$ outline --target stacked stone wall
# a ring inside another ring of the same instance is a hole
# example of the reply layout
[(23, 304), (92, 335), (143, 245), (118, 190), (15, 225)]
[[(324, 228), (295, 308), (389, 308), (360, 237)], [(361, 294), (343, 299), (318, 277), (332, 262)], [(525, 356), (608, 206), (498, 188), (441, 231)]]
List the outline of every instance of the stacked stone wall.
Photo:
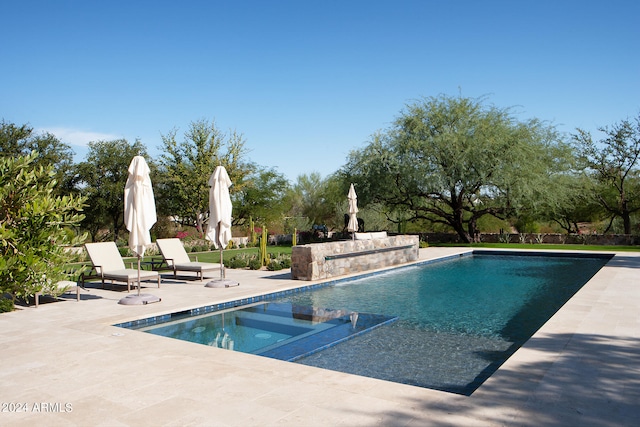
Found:
[[(559, 244), (579, 244), (602, 245), (640, 245), (640, 235), (593, 234), (575, 234), (539, 233), (482, 233), (478, 236), (481, 242), (490, 243), (536, 243)], [(460, 243), (460, 237), (454, 233), (420, 233), (421, 239), (428, 242), (435, 243)]]
[(319, 243), (295, 246), (292, 250), (292, 261), (291, 274), (293, 279), (302, 280), (319, 280), (406, 263), (417, 260), (419, 255), (419, 236), (401, 235), (388, 237), (368, 240), (354, 240)]

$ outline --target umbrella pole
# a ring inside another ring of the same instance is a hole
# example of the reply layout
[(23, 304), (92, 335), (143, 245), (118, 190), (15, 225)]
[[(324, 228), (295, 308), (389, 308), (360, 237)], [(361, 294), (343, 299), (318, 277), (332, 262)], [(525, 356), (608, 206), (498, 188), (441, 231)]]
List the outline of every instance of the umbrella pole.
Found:
[(222, 245), (220, 245), (220, 275), (221, 279), (225, 278), (224, 266), (223, 261), (223, 252)]
[(138, 296), (140, 295), (141, 279), (141, 275), (140, 271), (141, 267), (141, 258), (139, 254), (138, 256), (138, 292)]

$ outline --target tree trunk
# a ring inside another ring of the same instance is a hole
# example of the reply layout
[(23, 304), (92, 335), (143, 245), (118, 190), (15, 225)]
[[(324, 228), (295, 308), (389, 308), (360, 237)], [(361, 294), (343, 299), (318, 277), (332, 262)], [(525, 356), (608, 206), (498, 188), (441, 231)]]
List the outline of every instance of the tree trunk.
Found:
[(474, 216), (472, 216), (467, 225), (468, 227), (468, 235), (472, 240), (475, 244), (479, 242), (479, 234), (477, 230), (477, 218)]
[(626, 198), (626, 194), (623, 190), (620, 195), (620, 216), (622, 217), (623, 221), (624, 234), (628, 235), (631, 234), (631, 222), (630, 213), (628, 207), (628, 202)]
[(471, 237), (468, 232), (467, 232), (463, 229), (459, 229), (455, 228), (457, 229), (455, 230), (463, 243), (472, 243), (472, 241)]
[(203, 233), (203, 223), (202, 216), (199, 211), (195, 213), (196, 221), (196, 229), (198, 232), (198, 233), (202, 235)]
[(631, 234), (631, 221), (629, 212), (625, 211), (622, 215), (624, 230), (624, 234), (629, 235)]
[(454, 229), (464, 244), (465, 243), (472, 243), (472, 239), (470, 234), (466, 231), (462, 222), (456, 222), (456, 223), (452, 225)]
[(459, 208), (455, 208), (453, 213), (451, 217), (451, 224), (454, 229), (462, 240), (463, 243), (472, 243), (472, 238), (468, 231), (465, 230), (463, 216), (463, 211)]

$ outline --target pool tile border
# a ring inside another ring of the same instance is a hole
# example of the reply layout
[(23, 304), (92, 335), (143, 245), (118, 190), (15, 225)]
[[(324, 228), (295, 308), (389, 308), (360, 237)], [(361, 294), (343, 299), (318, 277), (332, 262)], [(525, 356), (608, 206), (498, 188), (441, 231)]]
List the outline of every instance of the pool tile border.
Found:
[(322, 282), (271, 293), (200, 307), (182, 311), (114, 324), (113, 326), (129, 329), (136, 329), (141, 327), (154, 325), (168, 321), (175, 317), (185, 315), (200, 315), (239, 307), (280, 298), (295, 294), (338, 284), (362, 279), (387, 273), (393, 271), (457, 259), (474, 255), (529, 256), (546, 256), (590, 258), (606, 258), (611, 259), (613, 255), (602, 253), (557, 252), (537, 251), (517, 251), (486, 249), (475, 249), (468, 252), (427, 260), (390, 268)]
[(475, 255), (528, 256), (546, 256), (592, 258), (607, 258), (611, 259), (613, 255), (601, 253), (558, 252), (542, 251), (517, 251), (489, 249), (475, 249), (471, 251), (417, 262), (406, 265), (398, 266), (356, 275), (311, 284), (286, 290), (278, 291), (253, 297), (244, 298), (206, 306), (140, 319), (114, 324), (113, 326), (129, 329), (134, 329), (166, 322), (177, 316), (190, 315), (200, 315), (235, 308), (243, 306), (276, 299), (299, 293), (326, 287), (379, 275), (398, 270), (447, 261)]
[(387, 273), (393, 271), (450, 260), (457, 259), (462, 257), (471, 256), (474, 252), (468, 252), (460, 254), (452, 255), (443, 257), (391, 268), (327, 281), (261, 295), (190, 309), (172, 313), (154, 316), (146, 318), (123, 322), (115, 324), (113, 326), (133, 330), (166, 322), (176, 317), (185, 315), (192, 316), (205, 314), (230, 309), (261, 302), (268, 301), (285, 297), (302, 292), (319, 289), (338, 284), (362, 279)]

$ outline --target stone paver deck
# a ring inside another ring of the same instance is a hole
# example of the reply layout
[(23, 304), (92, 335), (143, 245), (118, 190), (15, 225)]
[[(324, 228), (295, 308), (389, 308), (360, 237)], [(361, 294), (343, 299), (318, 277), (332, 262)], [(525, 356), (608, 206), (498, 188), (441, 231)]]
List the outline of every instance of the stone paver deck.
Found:
[[(372, 379), (174, 340), (111, 326), (111, 324), (310, 284), (289, 279), (289, 273), (227, 270), (227, 277), (241, 282), (238, 288), (204, 288), (203, 282), (174, 280), (167, 274), (160, 290), (151, 285), (142, 291), (163, 298), (161, 303), (142, 306), (123, 306), (116, 302), (127, 293), (93, 288), (76, 303), (74, 295), (62, 302), (51, 302), (0, 315), (0, 425), (5, 426), (200, 426), (454, 426), (541, 426), (640, 426), (640, 253), (619, 253), (489, 379), (469, 397)], [(468, 251), (461, 248), (422, 248), (421, 260)]]

